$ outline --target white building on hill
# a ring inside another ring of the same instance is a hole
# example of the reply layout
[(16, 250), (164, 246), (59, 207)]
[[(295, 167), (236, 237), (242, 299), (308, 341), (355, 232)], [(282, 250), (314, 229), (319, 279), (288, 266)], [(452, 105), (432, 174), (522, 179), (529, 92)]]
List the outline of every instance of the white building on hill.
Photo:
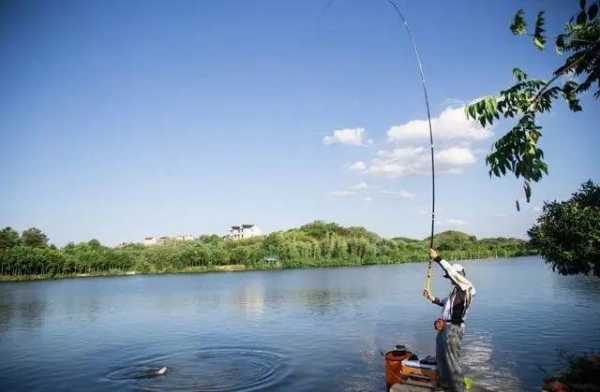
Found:
[(237, 240), (250, 238), (263, 235), (262, 230), (257, 226), (253, 224), (242, 224), (240, 225), (235, 225), (230, 228), (228, 235), (226, 235), (226, 238), (232, 240)]
[(148, 236), (144, 238), (143, 244), (146, 246), (161, 245), (171, 241), (191, 241), (195, 238), (191, 235), (179, 235), (174, 237), (164, 236)]

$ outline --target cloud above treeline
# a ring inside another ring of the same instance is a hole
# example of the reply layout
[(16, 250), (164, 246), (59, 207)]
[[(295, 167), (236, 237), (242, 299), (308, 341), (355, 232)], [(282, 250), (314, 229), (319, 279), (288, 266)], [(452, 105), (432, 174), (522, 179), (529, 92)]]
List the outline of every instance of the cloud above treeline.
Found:
[(411, 192), (405, 190), (393, 191), (385, 190), (381, 190), (381, 194), (389, 196), (396, 198), (404, 199), (408, 199), (411, 200), (415, 198), (415, 194)]
[[(355, 173), (381, 177), (394, 178), (419, 175), (429, 175), (431, 171), (431, 162), (428, 123), (426, 119), (415, 119), (399, 125), (391, 126), (387, 132), (387, 143), (369, 161), (359, 160), (347, 166), (348, 170)], [(477, 157), (473, 145), (481, 142), (489, 138), (493, 135), (491, 128), (484, 128), (477, 122), (466, 118), (463, 106), (446, 107), (437, 117), (432, 118), (432, 126), (436, 145), (435, 154), (435, 161), (437, 173), (459, 174), (477, 162)], [(324, 139), (324, 143), (332, 145), (336, 139), (340, 144), (344, 139), (346, 144), (364, 145), (364, 127), (355, 129), (335, 130), (332, 136), (328, 136)]]
[(348, 168), (350, 171), (357, 172), (363, 172), (367, 169), (367, 165), (362, 161), (356, 161), (348, 166)]
[[(407, 147), (400, 147), (389, 150), (381, 150), (377, 152), (376, 157), (371, 162), (366, 172), (372, 175), (393, 178), (415, 175), (427, 175), (431, 173), (431, 158), (429, 149), (421, 146), (411, 146)], [(461, 174), (464, 168), (477, 162), (475, 156), (469, 147), (465, 147), (453, 146), (434, 152), (436, 167), (438, 173), (442, 173)]]
[(365, 201), (372, 201), (375, 197), (382, 198), (380, 197), (411, 200), (415, 198), (415, 194), (404, 189), (398, 190), (389, 190), (376, 185), (369, 185), (363, 181), (347, 187), (343, 189), (331, 192), (330, 195), (335, 197), (342, 198), (357, 196), (363, 196)]
[(339, 144), (346, 145), (359, 146), (363, 146), (370, 142), (369, 140), (366, 140), (366, 133), (364, 128), (346, 128), (340, 129), (333, 130), (331, 135), (325, 136), (322, 141), (325, 145)]
[(439, 220), (438, 224), (443, 227), (461, 227), (467, 225), (467, 222), (461, 219), (454, 218), (450, 218), (446, 220)]
[[(459, 107), (448, 107), (437, 117), (432, 118), (432, 127), (435, 140), (445, 140), (478, 141), (483, 140), (493, 135), (490, 129), (482, 127), (479, 122), (467, 119), (464, 110), (464, 106)], [(387, 132), (389, 142), (424, 141), (429, 141), (429, 130), (427, 120), (418, 119), (400, 125), (392, 126)]]

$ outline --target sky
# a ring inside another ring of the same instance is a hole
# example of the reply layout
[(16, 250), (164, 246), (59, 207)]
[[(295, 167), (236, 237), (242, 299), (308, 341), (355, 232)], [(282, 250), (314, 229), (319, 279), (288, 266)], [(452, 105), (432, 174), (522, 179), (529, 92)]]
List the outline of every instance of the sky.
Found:
[[(386, 237), (403, 236), (422, 238), (428, 235), (431, 194), (423, 95), (410, 43), (396, 15), (384, 1), (337, 0), (328, 7), (329, 0), (282, 1), (271, 0), (133, 1), (0, 1), (0, 204), (0, 225), (22, 230), (39, 226), (58, 245), (95, 238), (106, 244), (142, 241), (145, 235), (224, 234), (232, 224), (255, 223), (266, 232), (290, 229), (317, 219), (364, 227)], [(522, 197), (521, 182), (513, 178), (490, 178), (484, 160), (494, 140), (511, 127), (507, 120), (485, 130), (464, 118), (463, 104), (510, 86), (515, 65), (534, 77), (547, 78), (562, 60), (551, 49), (540, 53), (527, 39), (513, 37), (508, 27), (514, 12), (523, 7), (529, 18), (544, 8), (549, 32), (556, 32), (577, 8), (576, 1), (441, 1), (421, 2), (397, 0), (409, 22), (422, 56), (430, 97), (439, 174), (437, 181), (437, 230), (459, 229), (481, 237), (512, 236), (524, 238), (545, 201), (566, 199), (587, 179), (598, 181), (600, 104), (589, 94), (582, 99), (583, 112), (571, 113), (561, 101), (539, 121), (543, 128), (542, 146), (551, 173), (534, 186), (532, 202), (517, 212), (513, 201)]]

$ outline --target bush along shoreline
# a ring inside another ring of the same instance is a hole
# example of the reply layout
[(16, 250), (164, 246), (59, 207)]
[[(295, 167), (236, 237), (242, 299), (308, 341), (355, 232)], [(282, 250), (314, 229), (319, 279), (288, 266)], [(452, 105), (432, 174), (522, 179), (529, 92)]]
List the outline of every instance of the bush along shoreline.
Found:
[[(159, 245), (147, 246), (133, 243), (115, 247), (104, 246), (97, 239), (79, 243), (70, 243), (61, 248), (48, 244), (48, 237), (38, 229), (27, 229), (20, 235), (10, 227), (0, 230), (0, 281), (17, 281), (99, 276), (110, 276), (144, 274), (220, 272), (259, 270), (373, 265), (426, 261), (429, 238), (418, 240), (401, 237), (386, 239), (361, 227), (344, 227), (337, 224), (316, 221), (301, 227), (243, 240), (228, 240), (216, 235), (204, 235), (190, 241), (168, 241)], [(435, 245), (448, 260), (523, 256), (537, 253), (526, 241), (512, 238), (496, 238), (478, 239), (474, 236), (456, 231), (447, 231), (434, 236)]]
[(579, 356), (568, 356), (566, 359), (566, 366), (555, 374), (549, 376), (544, 379), (544, 383), (542, 387), (542, 391), (557, 392), (585, 392), (600, 391), (600, 352)]

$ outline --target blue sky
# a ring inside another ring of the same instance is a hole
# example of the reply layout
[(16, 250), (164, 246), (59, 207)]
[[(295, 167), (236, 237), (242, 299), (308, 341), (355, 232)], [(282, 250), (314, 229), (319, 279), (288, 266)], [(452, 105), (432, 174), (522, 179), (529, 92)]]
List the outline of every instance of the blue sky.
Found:
[[(422, 94), (407, 36), (390, 8), (383, 1), (339, 0), (323, 12), (327, 1), (205, 1), (117, 1), (5, 2), (0, 5), (0, 86), (0, 224), (22, 230), (33, 225), (42, 228), (57, 245), (96, 238), (109, 244), (141, 240), (146, 235), (223, 233), (230, 224), (253, 221), (265, 231), (286, 229), (318, 219), (363, 226), (385, 236), (426, 237), (429, 223), (430, 180), (422, 163), (424, 143), (417, 120), (425, 119)], [(493, 2), (399, 2), (410, 23), (423, 58), (436, 125), (441, 173), (438, 179), (439, 229), (460, 229), (481, 236), (525, 236), (544, 200), (564, 199), (589, 177), (598, 181), (598, 103), (590, 95), (583, 99), (584, 112), (572, 114), (561, 103), (540, 121), (544, 126), (543, 146), (551, 174), (535, 186), (533, 202), (519, 213), (514, 210), (514, 199), (521, 196), (520, 183), (513, 179), (489, 179), (484, 162), (485, 152), (510, 123), (501, 123), (489, 131), (478, 129), (458, 115), (461, 104), (509, 85), (513, 66), (519, 66), (533, 76), (547, 77), (560, 61), (551, 50), (540, 54), (527, 40), (514, 38), (507, 27), (515, 10), (524, 7), (530, 17), (541, 8), (547, 10), (548, 30), (552, 33), (577, 7), (576, 2), (511, 1)]]

